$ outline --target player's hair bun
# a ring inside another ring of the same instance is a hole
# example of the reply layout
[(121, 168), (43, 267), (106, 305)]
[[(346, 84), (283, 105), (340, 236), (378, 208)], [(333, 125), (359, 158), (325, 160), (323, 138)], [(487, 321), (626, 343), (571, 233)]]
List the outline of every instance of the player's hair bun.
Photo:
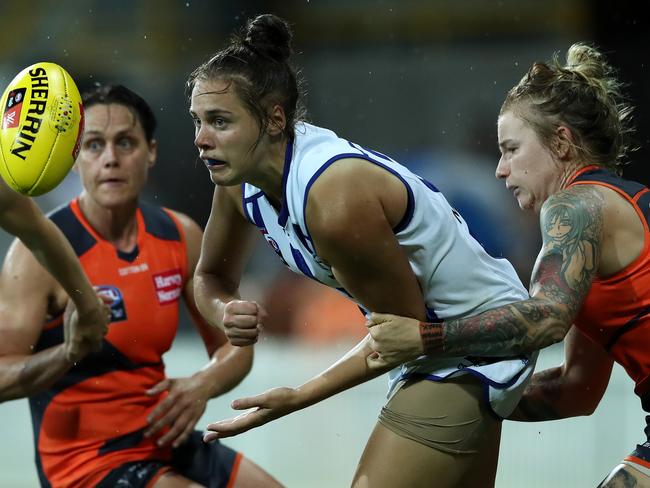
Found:
[(286, 61), (291, 55), (293, 51), (291, 46), (292, 34), (290, 27), (286, 21), (272, 14), (264, 14), (256, 17), (248, 22), (245, 30), (244, 41), (261, 54), (280, 62)]

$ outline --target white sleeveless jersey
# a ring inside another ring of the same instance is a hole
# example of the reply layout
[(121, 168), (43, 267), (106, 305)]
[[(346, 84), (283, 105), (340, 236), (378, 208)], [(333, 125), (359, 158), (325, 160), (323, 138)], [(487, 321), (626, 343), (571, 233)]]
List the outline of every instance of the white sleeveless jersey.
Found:
[[(404, 217), (394, 230), (399, 243), (407, 254), (410, 264), (423, 292), (429, 319), (452, 319), (475, 315), (496, 307), (529, 297), (508, 260), (492, 258), (471, 235), (465, 222), (435, 187), (385, 155), (366, 149), (339, 137), (332, 131), (304, 123), (297, 123), (294, 142), (288, 144), (283, 175), (283, 203), (279, 214), (260, 189), (250, 184), (243, 184), (243, 204), (245, 215), (262, 233), (266, 240), (290, 269), (338, 290), (356, 301), (335, 279), (330, 269), (317, 255), (305, 221), (305, 209), (310, 187), (332, 163), (345, 158), (355, 158), (380, 166), (400, 179), (407, 190), (408, 202)], [(484, 382), (493, 411), (504, 418), (514, 409), (533, 369), (536, 356), (522, 356), (507, 359), (437, 358), (422, 357), (390, 372), (389, 395), (393, 393), (409, 378), (415, 376), (442, 381), (451, 375), (472, 372)]]

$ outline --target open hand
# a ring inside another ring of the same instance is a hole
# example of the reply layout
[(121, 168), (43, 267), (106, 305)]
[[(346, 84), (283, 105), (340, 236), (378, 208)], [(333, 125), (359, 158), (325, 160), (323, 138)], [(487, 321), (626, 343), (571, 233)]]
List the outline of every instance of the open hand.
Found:
[(297, 391), (292, 388), (282, 388), (275, 388), (256, 396), (234, 400), (231, 405), (234, 410), (249, 410), (234, 418), (209, 424), (203, 438), (206, 443), (217, 439), (235, 436), (288, 414), (298, 409), (297, 400)]
[(167, 391), (167, 394), (158, 404), (148, 416), (149, 427), (145, 432), (145, 437), (151, 437), (166, 427), (170, 429), (156, 441), (161, 446), (171, 443), (173, 448), (177, 447), (185, 441), (191, 433), (205, 410), (207, 402), (210, 396), (202, 382), (195, 378), (167, 378), (145, 392), (149, 396), (158, 396)]

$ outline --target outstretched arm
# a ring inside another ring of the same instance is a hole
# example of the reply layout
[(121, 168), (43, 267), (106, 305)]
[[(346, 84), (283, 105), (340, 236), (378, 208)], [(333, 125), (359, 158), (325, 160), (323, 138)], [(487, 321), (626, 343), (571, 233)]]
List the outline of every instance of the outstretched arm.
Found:
[(73, 346), (71, 353), (75, 354), (84, 348), (81, 342), (92, 342), (95, 349), (99, 347), (108, 323), (108, 315), (105, 307), (94, 291), (68, 241), (55, 224), (44, 216), (32, 199), (13, 192), (4, 182), (0, 181), (0, 227), (19, 238), (39, 262), (63, 287), (77, 307), (80, 325), (79, 334), (72, 338)]
[(603, 227), (604, 198), (596, 188), (579, 185), (563, 191), (549, 198), (543, 206), (540, 217), (543, 244), (532, 275), (530, 290), (531, 298), (494, 309), (472, 317), (435, 323), (424, 323), (388, 315), (374, 314), (368, 325), (374, 341), (370, 344), (380, 357), (372, 362), (372, 367), (383, 367), (408, 361), (422, 354), (452, 356), (501, 356), (514, 355), (537, 350), (562, 340), (573, 323), (596, 274), (600, 256)]
[[(85, 343), (77, 344), (74, 352), (69, 340), (40, 351), (36, 352), (36, 346), (46, 320), (50, 317), (59, 315), (65, 305), (67, 298), (60, 286), (53, 278), (36, 260), (31, 252), (19, 241), (15, 240), (7, 253), (0, 276), (0, 358), (0, 402), (30, 396), (46, 389), (62, 377), (79, 360), (89, 353), (91, 344)], [(76, 326), (67, 317), (64, 326), (64, 338), (68, 338), (69, 329)]]

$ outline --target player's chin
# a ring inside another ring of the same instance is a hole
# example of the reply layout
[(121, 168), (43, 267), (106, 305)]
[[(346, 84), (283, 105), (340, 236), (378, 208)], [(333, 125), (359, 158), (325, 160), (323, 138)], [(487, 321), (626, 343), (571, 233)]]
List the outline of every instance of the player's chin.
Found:
[(534, 200), (525, 196), (522, 195), (517, 197), (517, 201), (519, 206), (521, 210), (527, 211), (531, 211), (534, 210)]
[(120, 189), (112, 188), (104, 188), (95, 194), (95, 200), (104, 207), (108, 208), (119, 207), (138, 199), (136, 194), (124, 188)]
[(212, 181), (215, 185), (222, 186), (234, 186), (238, 185), (242, 183), (241, 179), (229, 171), (219, 172), (221, 171), (210, 171), (210, 177)]

